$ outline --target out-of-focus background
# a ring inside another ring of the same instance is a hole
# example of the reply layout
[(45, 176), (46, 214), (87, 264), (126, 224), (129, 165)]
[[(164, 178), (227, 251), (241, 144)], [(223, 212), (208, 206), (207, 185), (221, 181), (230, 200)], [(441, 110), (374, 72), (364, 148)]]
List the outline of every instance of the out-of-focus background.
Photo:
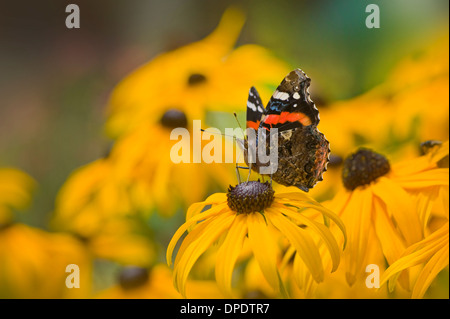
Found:
[[(385, 80), (389, 70), (405, 56), (432, 43), (448, 28), (448, 0), (343, 1), (276, 1), (266, 0), (226, 1), (190, 0), (151, 1), (132, 0), (16, 1), (0, 0), (0, 167), (14, 166), (31, 175), (37, 182), (32, 202), (26, 212), (18, 217), (26, 224), (46, 229), (54, 207), (56, 193), (73, 170), (104, 155), (110, 147), (110, 141), (104, 132), (105, 109), (109, 96), (115, 85), (131, 71), (161, 53), (202, 39), (216, 27), (225, 9), (234, 4), (241, 8), (247, 18), (237, 45), (252, 43), (264, 46), (289, 64), (304, 69), (313, 80), (312, 96), (317, 105), (357, 96)], [(376, 3), (380, 6), (381, 29), (368, 29), (365, 24), (366, 6), (370, 3)], [(66, 29), (66, 5), (74, 2), (80, 7), (81, 29)], [(243, 96), (242, 109), (246, 102)]]
[[(237, 44), (252, 43), (264, 46), (289, 63), (303, 68), (313, 80), (313, 97), (320, 108), (318, 99), (331, 101), (352, 97), (383, 81), (388, 70), (405, 55), (433, 41), (444, 29), (448, 29), (448, 1), (441, 0), (423, 1), (398, 0), (380, 2), (381, 29), (367, 29), (365, 25), (367, 1), (272, 1), (268, 0), (242, 1), (175, 0), (165, 1), (115, 0), (79, 1), (0, 1), (0, 165), (20, 167), (40, 182), (34, 198), (33, 213), (23, 215), (27, 222), (39, 226), (45, 226), (57, 191), (72, 170), (103, 155), (109, 147), (108, 140), (103, 133), (104, 111), (111, 89), (129, 72), (162, 52), (202, 39), (214, 29), (225, 9), (231, 4), (239, 4), (248, 18)], [(71, 2), (80, 6), (81, 29), (67, 29), (65, 8)]]

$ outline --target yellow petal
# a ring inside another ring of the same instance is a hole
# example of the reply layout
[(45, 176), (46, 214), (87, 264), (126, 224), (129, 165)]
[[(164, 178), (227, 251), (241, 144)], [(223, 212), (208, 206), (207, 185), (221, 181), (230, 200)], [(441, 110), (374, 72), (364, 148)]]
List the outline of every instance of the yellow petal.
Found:
[(444, 268), (449, 265), (449, 246), (447, 240), (447, 245), (442, 248), (434, 255), (430, 259), (420, 273), (420, 274), (415, 283), (414, 288), (412, 294), (412, 298), (416, 299), (418, 298), (422, 298), (428, 288), (439, 272)]
[(449, 168), (436, 168), (430, 170), (424, 171), (416, 174), (397, 177), (393, 177), (393, 180), (404, 188), (411, 189), (423, 189), (427, 187), (434, 186), (449, 186)]
[(297, 252), (311, 273), (316, 282), (322, 282), (324, 277), (324, 272), (322, 262), (317, 248), (313, 240), (304, 230), (282, 215), (278, 212), (271, 209), (267, 209), (266, 216), (270, 221), (289, 241), (296, 249)]
[(276, 243), (276, 238), (274, 239), (269, 230), (264, 217), (258, 213), (253, 213), (247, 215), (248, 235), (249, 242), (256, 260), (257, 260), (261, 270), (265, 278), (275, 291), (280, 292), (281, 290), (281, 282), (278, 270), (277, 263), (279, 255), (279, 249)]
[(271, 207), (278, 210), (285, 215), (297, 221), (301, 224), (304, 224), (309, 227), (317, 233), (324, 242), (327, 247), (331, 257), (332, 263), (332, 268), (331, 272), (335, 271), (339, 265), (340, 261), (340, 251), (337, 243), (330, 230), (326, 226), (315, 221), (305, 217), (297, 212), (287, 208), (283, 205), (278, 204), (274, 203)]
[(297, 285), (304, 294), (306, 298), (310, 298), (313, 292), (314, 285), (315, 281), (311, 275), (311, 273), (305, 265), (303, 261), (297, 253), (294, 258), (293, 269), (294, 273), (293, 277)]
[(211, 195), (204, 201), (205, 205), (211, 204), (215, 204), (222, 203), (227, 201), (227, 197), (226, 193), (215, 193)]
[(32, 178), (25, 173), (17, 169), (13, 168), (0, 168), (0, 205), (11, 206), (17, 208), (23, 208), (30, 202), (31, 198), (31, 190), (35, 187), (36, 183)]
[(176, 258), (174, 268), (174, 277), (173, 277), (176, 289), (186, 298), (185, 289), (185, 285), (189, 274), (194, 264), (203, 252), (215, 242), (223, 232), (227, 230), (236, 216), (234, 212), (227, 212), (220, 215), (216, 216), (205, 222), (188, 234), (182, 244)]
[(225, 11), (217, 28), (208, 36), (202, 41), (206, 44), (216, 48), (217, 49), (223, 49), (222, 53), (225, 55), (227, 52), (231, 51), (240, 33), (242, 28), (245, 21), (245, 17), (241, 11), (234, 7), (230, 7)]
[(191, 219), (195, 216), (199, 214), (204, 208), (204, 207), (208, 205), (204, 203), (206, 202), (202, 202), (198, 203), (195, 203), (191, 205), (188, 209), (186, 213), (186, 221), (187, 221)]
[(333, 221), (339, 228), (342, 233), (344, 238), (343, 249), (345, 249), (347, 242), (347, 233), (345, 224), (334, 212), (322, 205), (316, 202), (314, 204), (304, 203), (303, 202), (302, 207), (312, 208), (320, 212), (325, 216)]
[(315, 203), (316, 201), (311, 197), (305, 193), (303, 192), (297, 191), (299, 192), (278, 192), (275, 194), (275, 198), (280, 199), (297, 200), (295, 201), (308, 202)]
[(232, 275), (235, 263), (241, 251), (247, 232), (247, 225), (246, 214), (241, 214), (236, 216), (233, 223), (230, 227), (229, 231), (217, 254), (216, 260), (215, 275), (217, 283), (223, 292), (227, 295), (231, 296), (231, 283)]
[(173, 251), (178, 241), (185, 232), (193, 225), (203, 220), (206, 220), (216, 215), (220, 214), (225, 207), (223, 206), (216, 206), (205, 212), (197, 215), (187, 221), (176, 231), (171, 240), (168, 246), (166, 254), (166, 259), (169, 267), (172, 263), (172, 257)]
[(368, 189), (356, 188), (353, 192), (351, 199), (341, 217), (343, 220), (346, 226), (348, 234), (348, 244), (344, 253), (346, 269), (346, 275), (347, 283), (351, 286), (361, 274), (365, 272), (365, 268), (364, 261), (367, 254), (369, 233), (371, 231), (372, 209), (372, 192)]
[[(374, 198), (374, 208), (375, 212), (374, 217), (374, 226), (377, 237), (381, 245), (382, 250), (388, 264), (392, 264), (401, 256), (405, 249), (405, 245), (402, 239), (399, 235), (392, 221), (387, 214), (386, 209), (384, 205), (378, 198)], [(404, 288), (408, 290), (409, 288), (409, 275), (406, 271), (401, 279), (401, 283)]]
[[(436, 252), (448, 246), (449, 240), (449, 223), (447, 223), (434, 232), (423, 240), (407, 248), (403, 254), (403, 256), (387, 268), (380, 281), (380, 286), (388, 281), (393, 281), (394, 283), (399, 274), (403, 270), (428, 261)], [(393, 290), (393, 285), (390, 285), (390, 290)]]
[(372, 184), (371, 187), (375, 195), (386, 204), (387, 210), (392, 216), (396, 222), (399, 229), (406, 240), (407, 246), (417, 242), (423, 238), (423, 234), (418, 212), (412, 200), (413, 198), (404, 190), (401, 187), (385, 177), (380, 177), (378, 182)]

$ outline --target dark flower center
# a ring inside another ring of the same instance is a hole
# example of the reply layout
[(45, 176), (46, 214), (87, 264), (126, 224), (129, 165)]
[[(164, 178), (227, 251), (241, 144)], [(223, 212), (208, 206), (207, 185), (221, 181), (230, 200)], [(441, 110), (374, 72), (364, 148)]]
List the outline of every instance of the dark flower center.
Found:
[(206, 76), (200, 73), (194, 73), (190, 75), (188, 79), (188, 84), (189, 86), (193, 86), (204, 83), (207, 79)]
[(149, 278), (149, 271), (148, 269), (135, 266), (127, 266), (120, 272), (118, 280), (121, 287), (125, 289), (133, 289), (145, 284)]
[(342, 173), (343, 185), (349, 190), (353, 190), (359, 186), (367, 185), (374, 181), (378, 178), (386, 174), (390, 171), (390, 165), (386, 157), (371, 150), (364, 148), (360, 148), (358, 151), (352, 154), (345, 159)]
[(164, 113), (160, 120), (160, 123), (165, 127), (171, 129), (181, 127), (187, 128), (187, 118), (184, 112), (181, 111), (176, 109), (170, 109)]
[(275, 193), (269, 182), (262, 183), (258, 181), (242, 182), (234, 187), (230, 185), (227, 195), (227, 202), (230, 209), (239, 213), (245, 213), (260, 212), (271, 205), (274, 199), (274, 195)]

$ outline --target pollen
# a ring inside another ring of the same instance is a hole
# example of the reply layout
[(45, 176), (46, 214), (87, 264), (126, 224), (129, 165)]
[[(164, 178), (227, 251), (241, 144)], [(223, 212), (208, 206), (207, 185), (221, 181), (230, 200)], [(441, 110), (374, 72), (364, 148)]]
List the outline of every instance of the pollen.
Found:
[(380, 177), (387, 174), (390, 170), (390, 164), (386, 157), (371, 150), (364, 148), (360, 148), (360, 149), (345, 159), (342, 174), (343, 185), (349, 190), (353, 190), (360, 186), (368, 185)]
[(230, 209), (239, 213), (244, 213), (261, 212), (266, 208), (270, 207), (274, 199), (275, 192), (269, 182), (262, 183), (258, 181), (242, 182), (234, 187), (230, 185), (227, 195), (227, 202)]

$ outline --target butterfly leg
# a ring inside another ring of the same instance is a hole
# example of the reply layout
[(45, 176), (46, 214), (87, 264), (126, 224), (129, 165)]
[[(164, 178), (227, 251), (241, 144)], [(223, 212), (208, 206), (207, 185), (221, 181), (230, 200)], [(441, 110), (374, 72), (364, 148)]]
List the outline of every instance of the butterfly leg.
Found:
[(239, 166), (236, 162), (236, 168), (235, 166), (238, 182), (239, 185), (241, 183), (240, 172), (239, 174), (239, 169), (249, 169), (249, 167)]
[(249, 168), (248, 178), (247, 176), (247, 181), (248, 183), (251, 173), (251, 168), (252, 164), (250, 161), (249, 165), (248, 170)]

